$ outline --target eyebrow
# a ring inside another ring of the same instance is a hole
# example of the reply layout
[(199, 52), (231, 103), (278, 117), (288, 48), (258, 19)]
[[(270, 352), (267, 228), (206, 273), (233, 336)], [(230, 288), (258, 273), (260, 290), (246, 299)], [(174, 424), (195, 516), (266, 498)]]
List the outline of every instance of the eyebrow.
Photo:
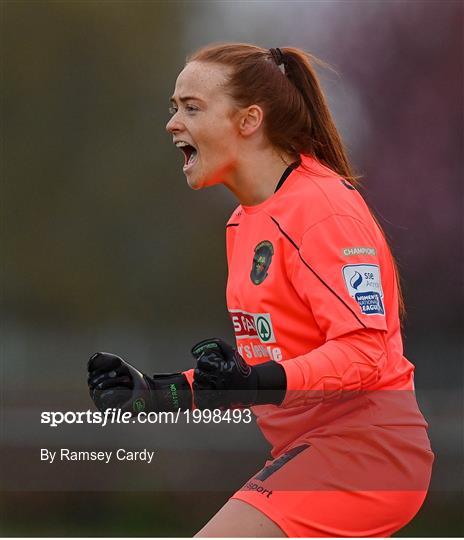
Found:
[[(178, 98), (180, 102), (184, 102), (190, 100), (194, 100), (199, 101), (204, 103), (204, 102), (201, 98), (193, 96), (184, 96)], [(170, 99), (171, 104), (172, 103), (177, 103), (173, 95)]]

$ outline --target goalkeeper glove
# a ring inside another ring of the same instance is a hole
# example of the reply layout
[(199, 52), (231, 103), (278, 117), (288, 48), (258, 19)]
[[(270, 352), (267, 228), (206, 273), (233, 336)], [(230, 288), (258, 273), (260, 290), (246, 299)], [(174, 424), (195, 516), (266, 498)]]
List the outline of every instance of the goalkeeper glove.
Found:
[(98, 409), (102, 412), (109, 408), (118, 408), (125, 412), (130, 412), (134, 415), (143, 412), (175, 411), (179, 409), (192, 409), (192, 394), (190, 386), (184, 374), (180, 373), (161, 374), (150, 377), (141, 372), (118, 356), (108, 353), (100, 352), (93, 355), (88, 361), (88, 384), (91, 397)]
[(200, 409), (224, 409), (245, 407), (262, 404), (279, 404), (284, 400), (286, 389), (286, 376), (283, 367), (276, 362), (270, 361), (254, 366), (248, 365), (235, 348), (233, 348), (221, 339), (213, 338), (201, 342), (193, 347), (192, 352), (197, 361), (197, 366), (194, 372), (193, 388), (195, 405)]

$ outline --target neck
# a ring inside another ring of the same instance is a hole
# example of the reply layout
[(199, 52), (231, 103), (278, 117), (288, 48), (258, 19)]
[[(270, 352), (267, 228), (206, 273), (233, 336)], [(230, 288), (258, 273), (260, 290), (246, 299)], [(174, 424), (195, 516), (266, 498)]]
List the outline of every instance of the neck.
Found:
[(280, 154), (271, 148), (266, 150), (242, 156), (239, 162), (234, 169), (233, 173), (228, 180), (224, 182), (227, 188), (232, 191), (242, 205), (247, 206), (251, 206), (259, 204), (269, 198), (274, 193), (279, 180), (287, 167), (294, 162), (296, 158), (286, 154)]

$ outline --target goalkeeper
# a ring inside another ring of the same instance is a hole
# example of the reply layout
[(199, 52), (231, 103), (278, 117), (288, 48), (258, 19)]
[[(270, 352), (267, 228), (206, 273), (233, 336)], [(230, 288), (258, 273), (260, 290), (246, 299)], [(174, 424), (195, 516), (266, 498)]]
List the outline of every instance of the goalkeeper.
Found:
[(234, 43), (207, 46), (191, 55), (177, 80), (167, 130), (184, 156), (183, 170), (189, 186), (195, 190), (223, 183), (240, 202), (226, 225), (228, 271), (227, 304), (234, 328), (236, 348), (219, 339), (208, 339), (193, 346), (194, 368), (182, 373), (147, 375), (114, 354), (98, 353), (89, 360), (89, 383), (91, 395), (98, 408), (118, 407), (133, 414), (142, 411), (251, 407), (262, 432), (272, 446), (272, 457), (196, 535), (206, 537), (343, 537), (390, 536), (412, 520), (426, 497), (433, 459), (424, 419), (418, 408), (414, 391), (414, 366), (404, 357), (400, 321), (402, 299), (395, 263), (383, 233), (361, 195), (314, 69), (315, 58), (296, 48), (269, 49)]

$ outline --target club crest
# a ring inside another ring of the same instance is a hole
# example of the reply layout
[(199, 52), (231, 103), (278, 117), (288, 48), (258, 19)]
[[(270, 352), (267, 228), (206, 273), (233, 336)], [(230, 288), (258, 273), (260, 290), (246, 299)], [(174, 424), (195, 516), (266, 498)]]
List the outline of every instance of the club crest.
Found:
[(256, 285), (261, 284), (266, 278), (268, 274), (267, 272), (271, 263), (274, 252), (273, 246), (271, 242), (266, 240), (261, 242), (255, 247), (252, 268), (250, 275), (251, 281)]

